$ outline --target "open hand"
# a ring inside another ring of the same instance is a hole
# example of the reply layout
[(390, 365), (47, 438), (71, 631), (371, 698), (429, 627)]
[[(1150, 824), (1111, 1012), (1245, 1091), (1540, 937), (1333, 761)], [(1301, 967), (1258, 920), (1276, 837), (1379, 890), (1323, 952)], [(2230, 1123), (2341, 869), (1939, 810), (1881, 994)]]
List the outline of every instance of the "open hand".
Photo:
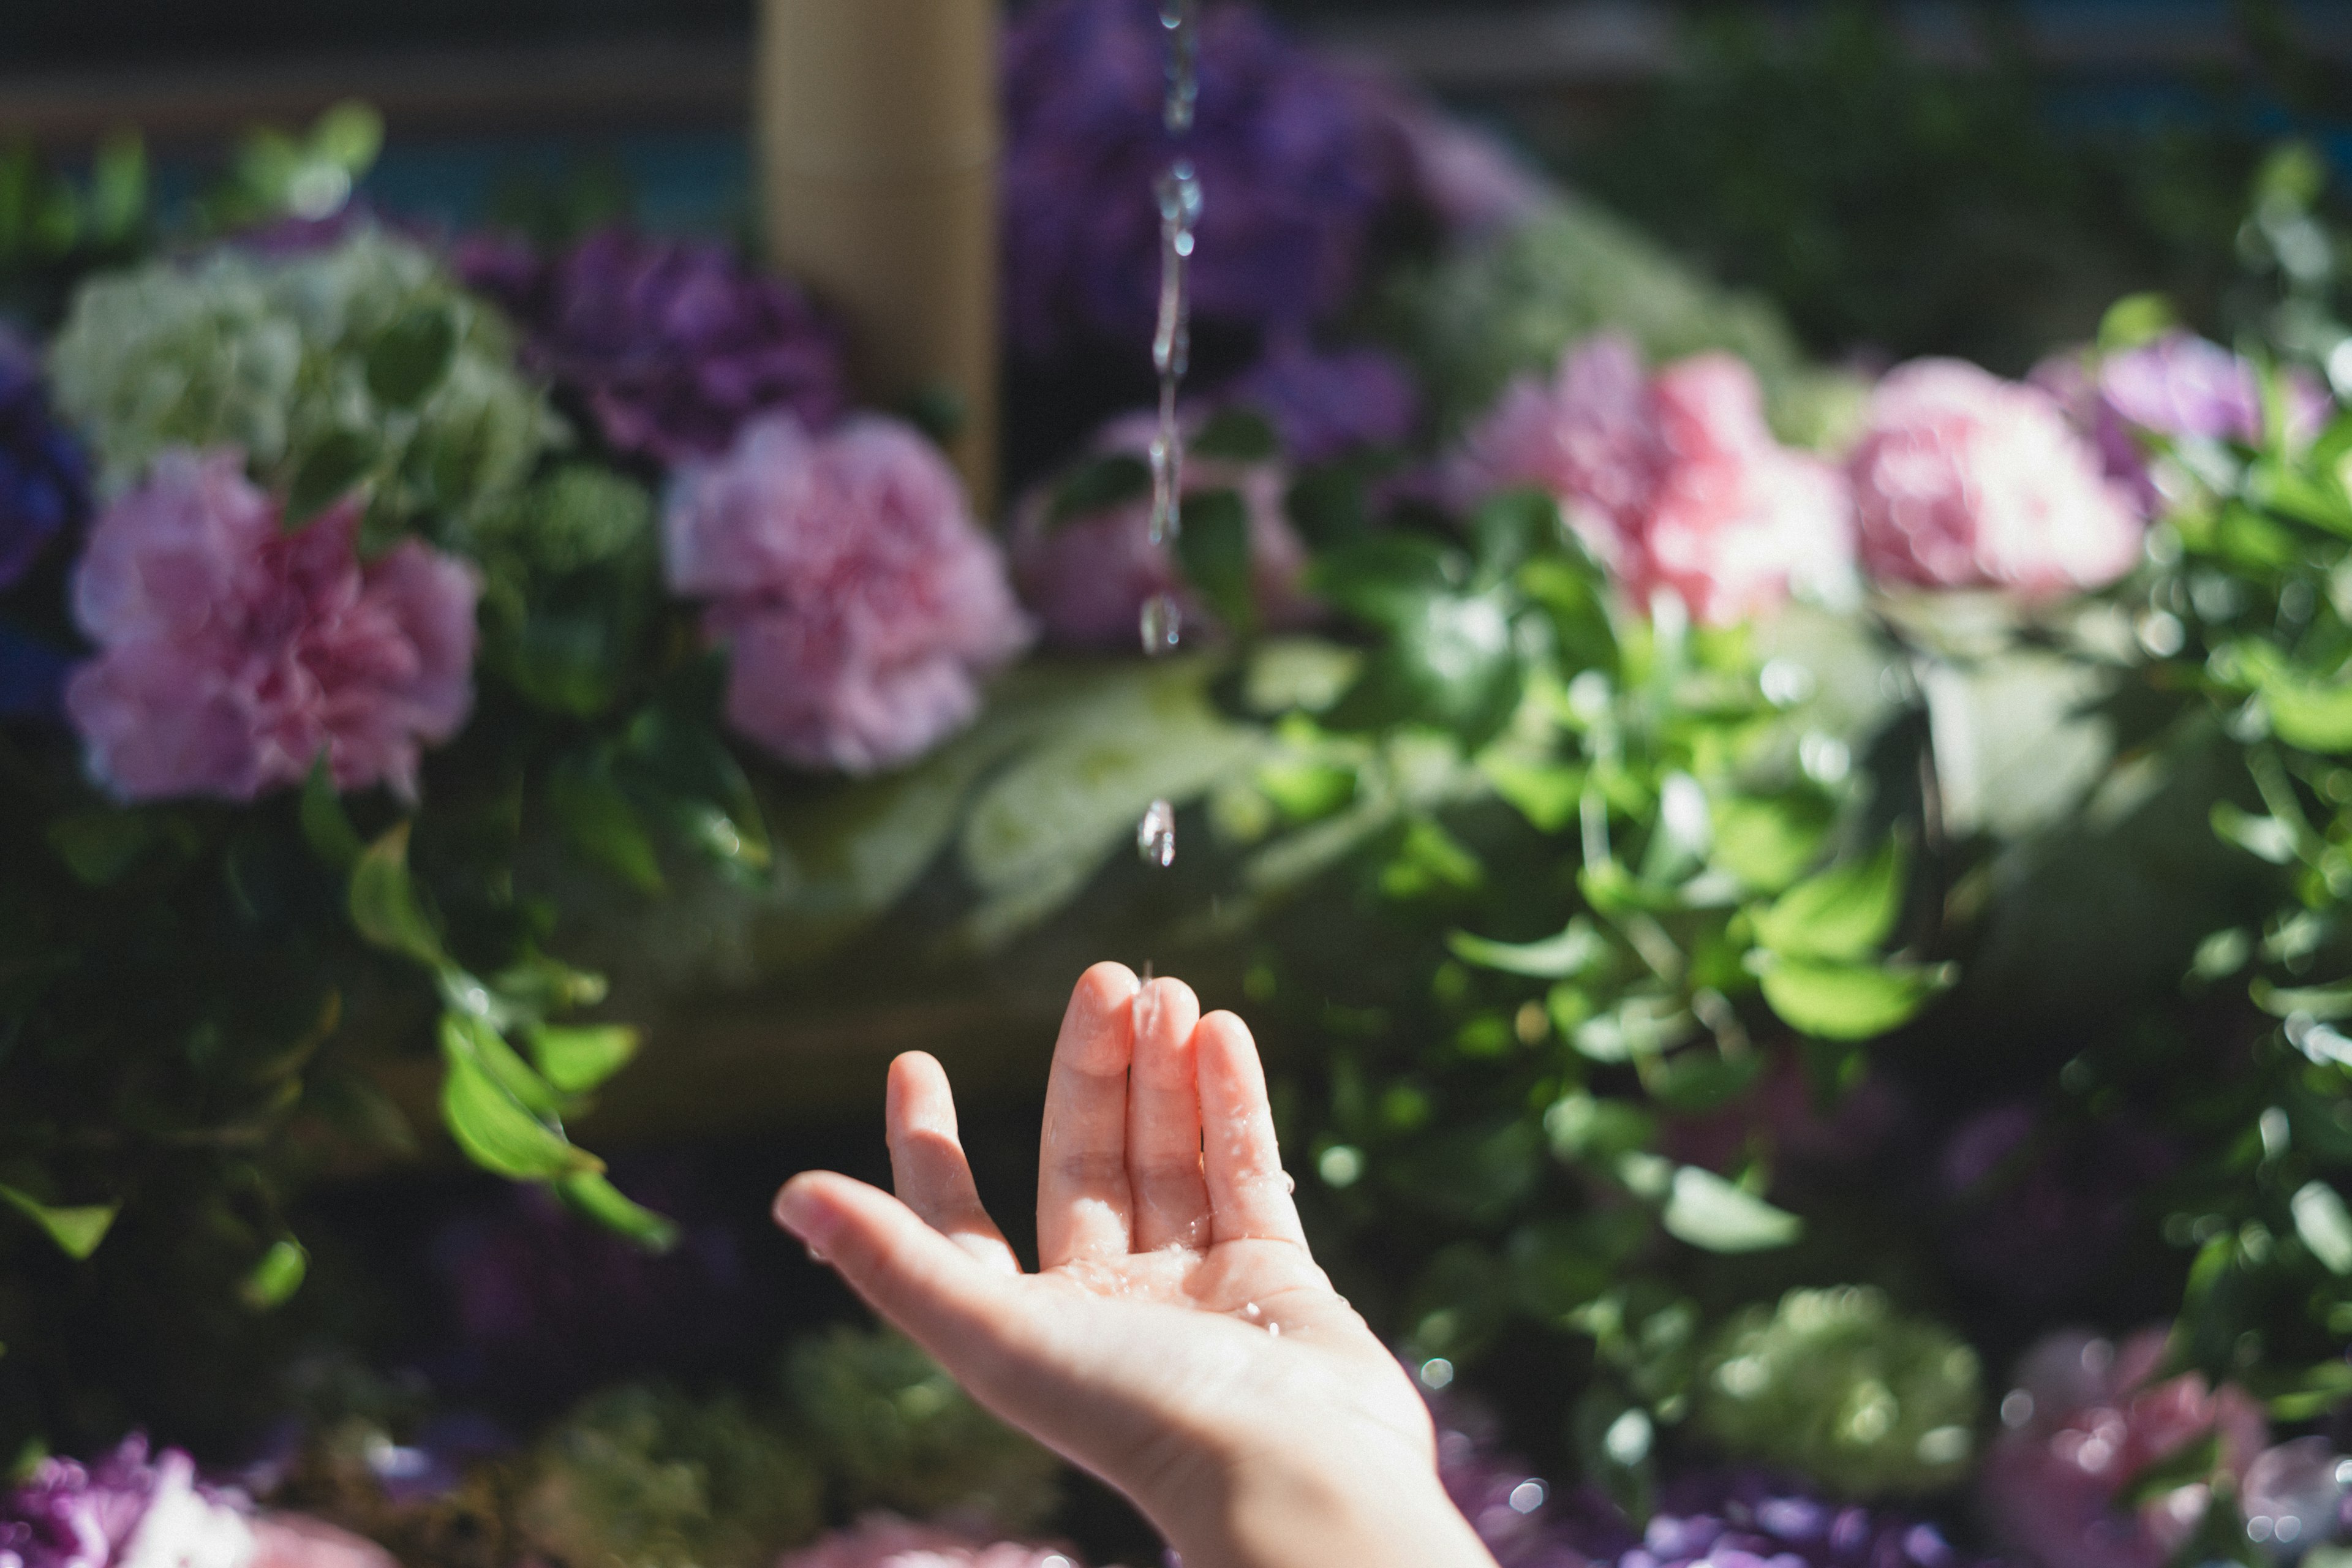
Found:
[(1432, 1421), (1404, 1371), (1313, 1263), (1278, 1154), (1260, 1061), (1247, 1028), (1230, 1013), (1201, 1016), (1193, 993), (1173, 979), (1140, 985), (1125, 967), (1104, 963), (1080, 978), (1061, 1028), (1048, 1083), (1038, 1194), (1039, 1271), (1026, 1274), (982, 1205), (960, 1142), (947, 1076), (931, 1056), (909, 1052), (891, 1065), (886, 1118), (898, 1198), (829, 1172), (799, 1175), (777, 1195), (776, 1216), (880, 1312), (923, 1345), (987, 1407), (1126, 1492), (1172, 1538), (1191, 1566), (1490, 1563), (1436, 1485)]

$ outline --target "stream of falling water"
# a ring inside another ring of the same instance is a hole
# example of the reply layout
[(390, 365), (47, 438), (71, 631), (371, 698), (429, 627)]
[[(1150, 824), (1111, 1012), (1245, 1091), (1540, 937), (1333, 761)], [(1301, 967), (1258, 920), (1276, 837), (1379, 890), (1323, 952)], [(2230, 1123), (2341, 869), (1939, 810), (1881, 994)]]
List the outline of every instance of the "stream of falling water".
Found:
[[(1150, 535), (1152, 544), (1173, 550), (1182, 527), (1183, 436), (1179, 418), (1179, 397), (1189, 363), (1191, 300), (1189, 273), (1203, 203), (1197, 172), (1181, 149), (1192, 126), (1198, 94), (1198, 0), (1160, 0), (1160, 19), (1168, 37), (1167, 89), (1163, 110), (1164, 128), (1179, 149), (1155, 183), (1154, 194), (1160, 220), (1160, 276), (1152, 355), (1159, 388), (1157, 427), (1148, 455), (1152, 487)], [(1146, 657), (1162, 658), (1177, 649), (1181, 638), (1181, 608), (1172, 592), (1154, 593), (1140, 608), (1139, 632)], [(1146, 862), (1164, 868), (1172, 864), (1176, 848), (1175, 815), (1170, 801), (1153, 800), (1138, 826), (1138, 852)]]

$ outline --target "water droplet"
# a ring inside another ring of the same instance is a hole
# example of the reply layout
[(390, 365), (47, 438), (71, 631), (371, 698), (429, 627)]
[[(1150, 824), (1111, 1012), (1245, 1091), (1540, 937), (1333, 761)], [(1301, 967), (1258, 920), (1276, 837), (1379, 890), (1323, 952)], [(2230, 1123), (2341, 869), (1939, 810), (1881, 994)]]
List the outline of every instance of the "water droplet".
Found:
[(1148, 657), (1160, 657), (1177, 650), (1181, 638), (1182, 616), (1181, 605), (1171, 594), (1160, 593), (1148, 597), (1139, 612), (1139, 627), (1142, 649)]
[(1266, 1325), (1269, 1335), (1275, 1338), (1280, 1338), (1282, 1331), (1281, 1324), (1269, 1321)]
[(1254, 1320), (1258, 1319), (1262, 1314), (1262, 1310), (1254, 1300), (1245, 1304), (1243, 1310), (1244, 1317)]
[(1454, 1370), (1450, 1361), (1441, 1357), (1433, 1357), (1422, 1363), (1418, 1375), (1423, 1386), (1433, 1391), (1442, 1390), (1450, 1385), (1454, 1376)]
[(828, 1261), (826, 1255), (817, 1247), (811, 1246), (806, 1248), (806, 1255), (811, 1262), (824, 1266)]
[(1295, 1194), (1297, 1189), (1297, 1183), (1294, 1175), (1286, 1171), (1282, 1174), (1284, 1185), (1286, 1193)]
[(1523, 1481), (1512, 1489), (1507, 1498), (1508, 1506), (1514, 1512), (1523, 1515), (1531, 1513), (1543, 1505), (1546, 1495), (1546, 1489), (1540, 1480), (1531, 1479)]
[(1155, 800), (1150, 804), (1138, 826), (1137, 844), (1139, 856), (1148, 863), (1165, 868), (1171, 865), (1176, 853), (1176, 826), (1173, 806), (1166, 800)]

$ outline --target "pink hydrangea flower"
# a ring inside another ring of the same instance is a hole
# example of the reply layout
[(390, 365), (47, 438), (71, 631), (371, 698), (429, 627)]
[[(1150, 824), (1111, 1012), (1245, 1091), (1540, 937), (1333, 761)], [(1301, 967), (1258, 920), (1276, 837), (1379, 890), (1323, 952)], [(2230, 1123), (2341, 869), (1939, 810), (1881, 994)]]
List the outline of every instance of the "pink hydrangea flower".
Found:
[(1570, 350), (1550, 382), (1522, 376), (1469, 434), (1450, 476), (1456, 500), (1466, 504), (1501, 489), (1532, 485), (1558, 497), (1569, 523), (1638, 605), (1671, 589), (1700, 621), (1724, 625), (1768, 611), (1798, 589), (1827, 590), (1849, 574), (1853, 552), (1851, 510), (1843, 481), (1830, 464), (1780, 445), (1765, 423), (1759, 383), (1746, 363), (1726, 354), (1704, 354), (1647, 374), (1630, 339), (1605, 333)]
[(1073, 1556), (1046, 1546), (1009, 1542), (985, 1544), (938, 1529), (912, 1524), (887, 1514), (869, 1515), (849, 1529), (835, 1531), (808, 1547), (784, 1555), (775, 1568), (1082, 1568)]
[(2122, 1488), (2149, 1465), (2217, 1434), (2218, 1464), (2242, 1483), (2267, 1437), (2260, 1406), (2233, 1384), (2213, 1389), (2200, 1373), (2151, 1382), (2164, 1357), (2167, 1334), (2159, 1328), (2137, 1334), (2119, 1347), (2086, 1333), (2060, 1331), (2030, 1350), (2001, 1407), (2005, 1430), (1986, 1456), (1979, 1479), (1985, 1513), (1996, 1534), (2048, 1568), (2160, 1568), (2193, 1531), (2210, 1501), (2202, 1483), (2183, 1485), (2128, 1512), (2114, 1506)]
[(1864, 570), (1876, 581), (1948, 588), (1996, 587), (2042, 597), (2103, 586), (2127, 572), (2140, 553), (2144, 525), (2131, 492), (2104, 472), (2100, 455), (2069, 426), (2057, 402), (2041, 388), (2005, 381), (1958, 360), (1927, 359), (1899, 366), (1882, 380), (1873, 395), (1864, 434), (1849, 458)]
[[(1207, 613), (1189, 590), (1168, 546), (1150, 542), (1148, 496), (1057, 523), (1053, 514), (1053, 486), (1033, 489), (1018, 509), (1012, 536), (1015, 572), (1024, 595), (1053, 641), (1067, 646), (1134, 648), (1138, 644), (1139, 612), (1147, 600), (1162, 593), (1175, 595), (1187, 626)], [(1194, 456), (1186, 460), (1182, 489), (1187, 497), (1230, 489), (1241, 498), (1247, 519), (1254, 595), (1260, 618), (1269, 626), (1294, 626), (1312, 617), (1314, 607), (1298, 587), (1308, 553), (1286, 516), (1289, 471), (1280, 462), (1243, 462)], [(1154, 416), (1141, 412), (1114, 419), (1095, 438), (1097, 453), (1144, 456), (1156, 431)]]
[(749, 423), (724, 458), (679, 468), (666, 508), (665, 542), (669, 581), (679, 594), (708, 600), (705, 630), (732, 652), (726, 712), (734, 727), (787, 761), (862, 773), (910, 761), (969, 721), (980, 707), (980, 679), (1025, 647), (1032, 631), (1014, 601), (999, 549), (974, 520), (957, 477), (939, 450), (910, 426), (881, 416), (856, 416), (817, 437), (787, 414)]
[(454, 736), (469, 714), (478, 578), (470, 566), (410, 540), (364, 566), (355, 552), (360, 508), (347, 501), (292, 532), (281, 527), (280, 503), (246, 479), (238, 453), (173, 450), (158, 457), (145, 483), (108, 508), (93, 527), (72, 585), (76, 617), (100, 652), (68, 679), (65, 700), (97, 778), (127, 801), (201, 795), (243, 801), (302, 780), (321, 755), (341, 789), (384, 784), (413, 799), (422, 748)]

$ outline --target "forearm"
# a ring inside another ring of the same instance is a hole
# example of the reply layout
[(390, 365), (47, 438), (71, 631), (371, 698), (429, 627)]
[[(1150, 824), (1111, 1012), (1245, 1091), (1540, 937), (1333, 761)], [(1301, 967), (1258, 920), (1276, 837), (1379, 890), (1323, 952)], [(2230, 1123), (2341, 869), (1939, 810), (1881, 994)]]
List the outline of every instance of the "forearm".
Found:
[(1161, 1522), (1187, 1568), (1495, 1568), (1495, 1561), (1428, 1469), (1386, 1466), (1315, 1466), (1275, 1461), (1238, 1473), (1219, 1495)]

